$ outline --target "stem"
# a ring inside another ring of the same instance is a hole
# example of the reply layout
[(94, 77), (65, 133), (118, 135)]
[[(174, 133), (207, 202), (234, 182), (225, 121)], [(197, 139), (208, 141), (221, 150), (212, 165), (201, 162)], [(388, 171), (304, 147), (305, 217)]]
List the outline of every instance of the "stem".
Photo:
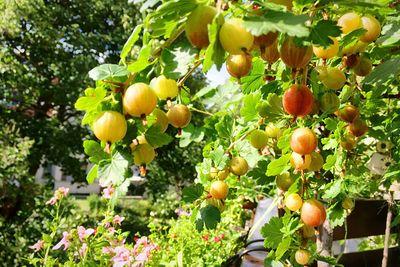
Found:
[(196, 108), (192, 107), (190, 107), (190, 110), (192, 110), (196, 112), (204, 114), (209, 116), (213, 116), (214, 114), (207, 111), (200, 110)]
[(184, 32), (185, 28), (185, 24), (183, 24), (177, 31), (174, 35), (169, 38), (165, 43), (155, 50), (152, 54), (152, 56), (156, 56), (158, 57), (161, 53), (164, 48), (168, 47)]
[(245, 134), (244, 134), (238, 139), (230, 144), (230, 146), (226, 149), (225, 153), (227, 153), (239, 142), (245, 139), (249, 134), (255, 130), (256, 129), (252, 129), (252, 130), (245, 132)]
[(389, 191), (388, 198), (387, 203), (388, 201), (388, 209), (386, 222), (385, 237), (384, 242), (384, 246), (382, 262), (382, 267), (387, 267), (388, 261), (388, 254), (390, 242), (390, 227), (392, 219), (393, 214), (392, 212), (393, 200), (393, 196), (391, 192), (392, 191)]
[[(49, 245), (48, 246), (46, 250), (44, 259), (43, 266), (46, 266), (46, 264), (48, 256), (50, 249), (51, 246), (56, 233), (56, 229), (54, 232), (54, 229), (50, 235), (51, 240)], [(59, 219), (59, 212), (61, 204), (61, 198), (60, 201), (57, 202), (56, 214), (53, 220), (53, 223), (58, 226), (57, 227), (58, 229)]]
[(193, 67), (189, 69), (187, 73), (180, 79), (177, 85), (179, 86), (177, 87), (181, 87), (184, 83), (190, 76), (199, 66), (202, 62), (202, 60), (200, 59), (194, 63)]

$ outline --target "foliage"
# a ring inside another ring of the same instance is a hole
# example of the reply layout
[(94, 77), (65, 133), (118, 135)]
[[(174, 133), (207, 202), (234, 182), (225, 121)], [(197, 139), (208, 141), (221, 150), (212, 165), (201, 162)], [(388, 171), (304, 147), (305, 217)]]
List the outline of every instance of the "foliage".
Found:
[(107, 1), (92, 0), (88, 1), (41, 1), (13, 0), (9, 1), (0, 1), (0, 7), (3, 12), (0, 23), (0, 43), (1, 47), (0, 58), (0, 110), (3, 121), (1, 126), (13, 123), (20, 129), (22, 135), (34, 141), (29, 156), (29, 173), (34, 174), (40, 165), (49, 163), (61, 166), (64, 172), (71, 175), (78, 181), (83, 181), (85, 173), (81, 170), (87, 161), (77, 155), (83, 154), (81, 140), (88, 135), (87, 129), (79, 125), (80, 114), (74, 109), (73, 104), (79, 96), (84, 84), (88, 82), (87, 71), (100, 62), (114, 62), (118, 60), (118, 52), (140, 17), (137, 7), (123, 0)]

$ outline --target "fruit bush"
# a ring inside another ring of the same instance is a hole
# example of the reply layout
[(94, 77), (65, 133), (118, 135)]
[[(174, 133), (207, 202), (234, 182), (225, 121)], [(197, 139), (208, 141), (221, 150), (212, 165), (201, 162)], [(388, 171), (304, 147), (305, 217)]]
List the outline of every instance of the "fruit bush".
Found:
[[(91, 70), (88, 75), (96, 82), (95, 87), (86, 89), (83, 96), (76, 102), (76, 109), (86, 112), (81, 124), (90, 126), (96, 138), (84, 141), (85, 152), (94, 165), (87, 177), (88, 183), (98, 178), (101, 185), (112, 191), (110, 206), (126, 191), (132, 175), (131, 166), (140, 166), (141, 175), (146, 175), (146, 167), (174, 137), (164, 132), (172, 126), (182, 146), (203, 140), (207, 142), (203, 149), (203, 160), (196, 165), (197, 175), (196, 184), (183, 189), (182, 199), (191, 210), (191, 221), (198, 232), (217, 228), (227, 212), (234, 212), (229, 206), (235, 199), (242, 202), (257, 201), (257, 196), (278, 194), (277, 204), (286, 211), (283, 216), (274, 218), (262, 228), (266, 247), (270, 250), (265, 265), (283, 266), (284, 261), (296, 266), (305, 265), (316, 259), (336, 265), (338, 260), (328, 255), (322, 255), (315, 245), (315, 229), (328, 222), (331, 227), (342, 226), (354, 205), (354, 199), (359, 197), (376, 198), (388, 193), (390, 185), (396, 180), (400, 171), (399, 136), (400, 123), (399, 78), (400, 73), (398, 3), (385, 0), (373, 1), (314, 1), (306, 0), (284, 1), (218, 1), (172, 0), (159, 3), (155, 12), (148, 15), (142, 24), (137, 26), (122, 49), (120, 64), (103, 64)], [(184, 83), (197, 68), (207, 73), (214, 66), (220, 70), (225, 65), (232, 79), (216, 87), (208, 86), (194, 93)], [(204, 115), (204, 125), (195, 127), (190, 123), (193, 111)], [(137, 54), (132, 49), (138, 41), (142, 46)]]

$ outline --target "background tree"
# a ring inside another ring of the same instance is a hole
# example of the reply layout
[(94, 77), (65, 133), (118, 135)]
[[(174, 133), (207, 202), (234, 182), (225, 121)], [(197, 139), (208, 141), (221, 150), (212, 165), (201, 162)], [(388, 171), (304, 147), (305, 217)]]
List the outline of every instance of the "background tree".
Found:
[(0, 24), (0, 111), (6, 125), (13, 121), (22, 134), (34, 141), (28, 160), (30, 173), (34, 174), (41, 163), (59, 165), (65, 173), (72, 175), (77, 180), (82, 180), (84, 173), (81, 167), (87, 162), (79, 156), (83, 154), (81, 143), (84, 137), (88, 135), (87, 130), (80, 126), (80, 113), (73, 109), (73, 104), (89, 82), (87, 72), (99, 63), (118, 61), (119, 50), (141, 17), (139, 10), (134, 4), (128, 4), (126, 0), (102, 1), (98, 0), (80, 1), (76, 0), (70, 1), (59, 0), (55, 1), (15, 1), (0, 1), (2, 12)]

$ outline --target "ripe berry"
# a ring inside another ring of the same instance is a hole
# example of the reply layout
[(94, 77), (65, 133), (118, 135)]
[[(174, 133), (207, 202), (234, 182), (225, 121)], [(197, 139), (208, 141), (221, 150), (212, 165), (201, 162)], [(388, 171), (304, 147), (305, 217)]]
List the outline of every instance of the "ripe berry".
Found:
[(168, 119), (168, 118), (164, 111), (161, 110), (157, 108), (153, 110), (152, 115), (154, 115), (156, 116), (156, 120), (154, 123), (154, 125), (156, 125), (160, 127), (161, 132), (165, 132), (168, 127), (169, 122)]
[(317, 200), (313, 199), (311, 199), (304, 202), (301, 209), (301, 219), (305, 225), (311, 226), (312, 227), (316, 227), (322, 225), (326, 218), (326, 211), (322, 203)]
[(311, 256), (310, 252), (309, 252), (306, 250), (300, 249), (296, 251), (295, 255), (295, 259), (298, 264), (303, 265), (307, 265), (310, 260)]
[(220, 42), (225, 51), (226, 51), (230, 54), (236, 55), (250, 50), (253, 44), (254, 37), (244, 28), (242, 20), (237, 18), (233, 18), (226, 21), (222, 26), (220, 30), (219, 36)]
[(339, 44), (336, 38), (334, 37), (330, 37), (331, 40), (332, 38), (333, 43), (328, 47), (324, 48), (324, 47), (317, 46), (313, 46), (313, 51), (316, 57), (324, 59), (328, 59), (332, 58), (338, 54), (339, 50)]
[(361, 19), (362, 27), (367, 30), (360, 38), (360, 40), (366, 43), (370, 43), (376, 40), (379, 36), (381, 32), (381, 27), (380, 23), (375, 17), (368, 15), (361, 17)]
[(175, 98), (178, 94), (179, 90), (178, 89), (177, 83), (176, 81), (172, 79), (168, 79), (163, 75), (160, 76), (156, 78), (155, 78), (151, 81), (150, 86), (158, 97), (163, 100)]
[(229, 188), (227, 184), (223, 181), (218, 180), (220, 181), (215, 181), (211, 184), (210, 193), (213, 198), (218, 199), (225, 199), (227, 196), (229, 192)]
[(304, 155), (312, 153), (316, 148), (317, 146), (317, 139), (315, 133), (311, 130), (307, 128), (297, 128), (292, 134), (290, 140), (290, 145), (292, 150), (297, 153), (301, 155)]
[(255, 47), (259, 47), (262, 49), (263, 49), (270, 46), (276, 41), (278, 36), (278, 32), (269, 32), (269, 33), (259, 36), (255, 36), (254, 39), (254, 45)]
[(291, 176), (289, 172), (284, 172), (276, 177), (276, 184), (278, 188), (284, 191), (287, 191), (294, 182), (294, 180), (292, 176)]
[(189, 123), (191, 119), (191, 113), (188, 107), (182, 104), (178, 104), (171, 107), (167, 113), (167, 116), (170, 124), (179, 129), (186, 127)]
[(341, 27), (343, 33), (346, 34), (359, 28), (363, 25), (361, 25), (361, 20), (358, 14), (351, 12), (350, 12), (341, 16), (338, 21), (337, 25)]
[(153, 147), (146, 143), (142, 144), (139, 144), (133, 152), (134, 160), (135, 165), (139, 166), (144, 165), (146, 165), (153, 161), (155, 157), (155, 151)]
[(230, 166), (230, 170), (234, 175), (241, 176), (246, 174), (249, 168), (247, 161), (243, 158), (239, 156), (235, 156), (231, 161)]
[(312, 47), (310, 46), (299, 46), (295, 44), (293, 37), (287, 37), (283, 43), (281, 47), (280, 54), (282, 61), (288, 66), (292, 68), (304, 68), (308, 63), (312, 57), (313, 53)]
[(320, 107), (323, 112), (333, 113), (338, 110), (338, 109), (340, 105), (340, 100), (338, 96), (334, 93), (332, 92), (328, 92), (324, 94), (323, 94), (320, 101)]
[(226, 63), (226, 67), (229, 74), (234, 77), (239, 79), (244, 76), (245, 76), (250, 72), (252, 65), (252, 61), (251, 56), (245, 53), (240, 54), (236, 55), (231, 55), (227, 58)]
[(318, 75), (319, 80), (321, 81), (323, 85), (330, 89), (337, 90), (341, 89), (344, 85), (346, 82), (346, 77), (344, 73), (340, 70), (337, 68), (332, 67), (320, 66), (321, 67), (317, 67)]
[(199, 5), (189, 16), (185, 28), (186, 36), (192, 45), (200, 49), (205, 48), (209, 45), (208, 32), (208, 25), (211, 24), (213, 19), (217, 13), (217, 9), (214, 7), (203, 5)]
[(303, 201), (301, 197), (297, 193), (293, 193), (286, 196), (285, 201), (285, 205), (289, 210), (293, 211), (297, 211), (302, 207), (303, 203)]
[(143, 83), (135, 83), (127, 88), (124, 94), (123, 99), (123, 107), (126, 112), (132, 116), (137, 117), (142, 117), (148, 115), (153, 111), (157, 104), (157, 97), (153, 90), (147, 85)]
[(105, 111), (100, 114), (95, 120), (92, 125), (93, 131), (96, 137), (100, 140), (106, 142), (113, 142), (123, 139), (127, 131), (127, 124), (125, 119), (123, 115), (117, 112), (113, 111)]
[(280, 57), (280, 56), (277, 45), (277, 41), (276, 40), (273, 44), (265, 48), (260, 50), (261, 54), (261, 58), (271, 64), (275, 63)]
[(372, 64), (371, 60), (366, 57), (361, 57), (359, 62), (353, 69), (354, 73), (358, 76), (365, 76), (367, 75), (371, 72), (372, 68)]
[(367, 132), (368, 128), (368, 127), (365, 121), (358, 117), (354, 119), (352, 123), (349, 124), (347, 128), (350, 133), (356, 137), (359, 137), (363, 135)]
[(341, 119), (346, 122), (347, 122), (351, 123), (355, 118), (359, 116), (359, 112), (357, 108), (357, 107), (354, 106), (350, 104), (338, 110), (335, 114)]
[(303, 170), (308, 169), (311, 163), (311, 157), (309, 154), (303, 155), (301, 155), (295, 152), (292, 152), (290, 160), (291, 161), (291, 165), (297, 170)]
[(304, 116), (308, 115), (311, 111), (313, 106), (314, 100), (313, 95), (307, 86), (303, 85), (298, 85), (294, 84), (285, 92), (282, 99), (284, 110), (289, 114), (295, 116)]

